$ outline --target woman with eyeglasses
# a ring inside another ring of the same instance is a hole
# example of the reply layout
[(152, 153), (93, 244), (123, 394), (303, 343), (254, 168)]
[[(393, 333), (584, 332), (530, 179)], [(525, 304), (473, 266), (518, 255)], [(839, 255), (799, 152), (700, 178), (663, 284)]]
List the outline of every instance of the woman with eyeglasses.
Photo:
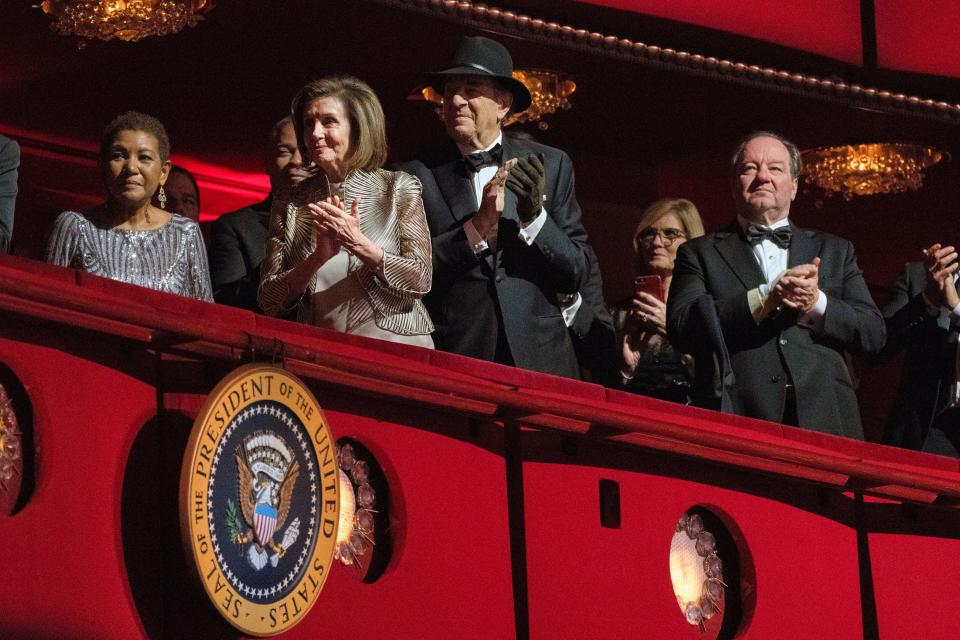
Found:
[(666, 336), (666, 303), (678, 247), (689, 239), (703, 235), (704, 229), (699, 213), (693, 203), (686, 199), (668, 198), (651, 203), (642, 215), (633, 238), (636, 277), (633, 297), (620, 302), (612, 310), (619, 346), (620, 364), (619, 383), (625, 390), (665, 400), (688, 403), (692, 373), (692, 359), (675, 351)]

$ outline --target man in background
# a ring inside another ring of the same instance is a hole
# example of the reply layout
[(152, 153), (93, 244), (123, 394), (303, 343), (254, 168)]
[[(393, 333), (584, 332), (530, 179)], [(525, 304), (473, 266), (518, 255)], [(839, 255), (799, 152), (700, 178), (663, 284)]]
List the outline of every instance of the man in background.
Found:
[(13, 228), (16, 197), (18, 190), (18, 169), (20, 161), (20, 150), (17, 142), (0, 135), (0, 253), (4, 254), (9, 253)]
[(162, 186), (166, 197), (165, 207), (169, 212), (177, 213), (198, 223), (200, 219), (200, 195), (197, 181), (191, 172), (179, 165), (172, 165), (166, 183)]
[(264, 258), (270, 211), (275, 194), (291, 187), (314, 173), (303, 165), (291, 119), (288, 115), (273, 126), (264, 155), (264, 166), (271, 183), (271, 194), (263, 201), (219, 217), (214, 226), (210, 260), (212, 285), (216, 302), (247, 309), (262, 314), (257, 301), (257, 291), (260, 279), (260, 265)]
[(960, 443), (960, 380), (958, 376), (958, 338), (960, 334), (960, 298), (956, 289), (957, 253), (954, 246), (936, 243), (922, 250), (924, 260), (908, 263), (892, 289), (890, 299), (883, 310), (887, 329), (887, 344), (882, 355), (890, 357), (901, 351), (905, 353), (899, 388), (883, 438), (884, 444), (957, 457)]

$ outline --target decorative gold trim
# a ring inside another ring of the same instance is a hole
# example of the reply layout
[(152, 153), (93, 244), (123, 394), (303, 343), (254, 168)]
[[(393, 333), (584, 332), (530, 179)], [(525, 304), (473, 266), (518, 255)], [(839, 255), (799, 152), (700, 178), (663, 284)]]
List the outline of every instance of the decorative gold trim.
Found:
[(349, 443), (337, 445), (337, 458), (342, 481), (350, 484), (349, 493), (355, 503), (348, 505), (344, 504), (345, 493), (341, 491), (341, 515), (334, 558), (346, 566), (355, 565), (362, 577), (366, 574), (367, 568), (364, 564), (376, 543), (375, 519), (374, 515), (377, 511), (377, 496), (370, 482), (370, 462), (359, 458), (353, 445)]

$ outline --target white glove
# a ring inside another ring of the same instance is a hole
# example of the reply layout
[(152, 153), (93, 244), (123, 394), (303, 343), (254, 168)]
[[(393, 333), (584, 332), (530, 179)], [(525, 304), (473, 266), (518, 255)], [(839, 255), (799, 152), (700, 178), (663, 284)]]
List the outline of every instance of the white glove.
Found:
[(250, 544), (247, 555), (249, 562), (254, 569), (259, 571), (266, 565), (268, 558), (267, 553), (262, 550), (258, 551), (255, 545)]

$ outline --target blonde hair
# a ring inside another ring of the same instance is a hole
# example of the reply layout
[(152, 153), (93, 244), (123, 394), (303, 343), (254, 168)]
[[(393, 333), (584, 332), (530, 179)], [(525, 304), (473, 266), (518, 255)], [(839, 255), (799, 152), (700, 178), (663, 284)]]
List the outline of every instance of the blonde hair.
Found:
[(367, 171), (372, 171), (383, 166), (387, 158), (387, 147), (384, 112), (378, 98), (370, 86), (357, 78), (350, 76), (329, 76), (309, 83), (302, 88), (293, 99), (291, 117), (301, 155), (304, 159), (310, 158), (304, 146), (303, 114), (311, 102), (321, 97), (333, 97), (341, 101), (345, 108), (350, 122), (351, 132), (352, 155), (346, 159), (348, 172), (358, 168)]
[(705, 233), (702, 221), (696, 206), (689, 200), (681, 198), (666, 198), (655, 201), (644, 210), (633, 236), (633, 246), (636, 254), (640, 255), (640, 234), (645, 230), (667, 214), (673, 213), (680, 219), (685, 235), (690, 239), (704, 235)]

